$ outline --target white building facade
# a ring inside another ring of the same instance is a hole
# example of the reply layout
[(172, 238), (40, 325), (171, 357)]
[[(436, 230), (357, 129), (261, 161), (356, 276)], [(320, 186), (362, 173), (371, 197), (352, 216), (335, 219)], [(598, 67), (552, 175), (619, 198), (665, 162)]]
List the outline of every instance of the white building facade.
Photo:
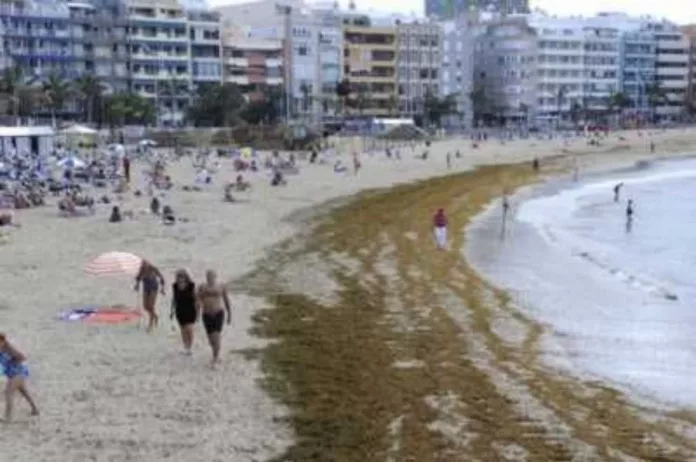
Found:
[(440, 85), (441, 85), (443, 37), (442, 29), (439, 24), (435, 23), (413, 21), (409, 23), (398, 21), (396, 25), (397, 35), (397, 69), (398, 105), (399, 115), (407, 117), (413, 117), (422, 113), (425, 100), (428, 94), (437, 97), (441, 97)]
[(464, 129), (472, 127), (474, 110), (470, 96), (474, 88), (475, 57), (476, 39), (478, 32), (477, 18), (470, 16), (462, 15), (455, 19), (439, 23), (442, 33), (443, 46), (442, 51), (442, 68), (440, 72), (440, 96), (445, 97), (452, 95), (456, 101), (456, 114), (448, 117), (443, 120), (445, 126), (455, 129)]

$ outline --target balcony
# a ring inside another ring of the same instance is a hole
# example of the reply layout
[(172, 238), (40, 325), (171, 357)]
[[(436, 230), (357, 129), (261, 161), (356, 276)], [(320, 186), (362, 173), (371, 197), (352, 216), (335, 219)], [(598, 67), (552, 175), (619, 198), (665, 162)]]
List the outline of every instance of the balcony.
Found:
[(132, 59), (140, 60), (157, 61), (169, 61), (184, 60), (188, 60), (190, 56), (188, 53), (168, 53), (164, 52), (154, 53), (147, 53), (142, 51), (140, 52), (130, 54)]
[(130, 35), (131, 40), (151, 41), (156, 42), (188, 42), (188, 37), (185, 33), (183, 34), (174, 34), (158, 33), (154, 34), (148, 33), (138, 32)]

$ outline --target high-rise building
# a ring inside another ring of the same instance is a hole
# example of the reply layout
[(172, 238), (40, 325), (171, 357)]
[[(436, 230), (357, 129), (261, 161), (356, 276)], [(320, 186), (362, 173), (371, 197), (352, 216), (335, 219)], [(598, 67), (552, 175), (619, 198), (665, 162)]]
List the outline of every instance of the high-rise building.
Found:
[(445, 19), (451, 19), (459, 16), (463, 14), (472, 12), (472, 10), (481, 11), (492, 11), (510, 13), (529, 13), (529, 0), (424, 0), (424, 7), (425, 15), (430, 18)]
[(349, 80), (352, 92), (350, 98), (351, 105), (359, 115), (383, 116), (394, 115), (398, 114), (397, 73), (397, 29), (390, 20), (378, 25), (367, 15), (351, 12), (343, 15), (344, 77)]
[(663, 119), (676, 117), (682, 111), (688, 82), (688, 43), (671, 23), (643, 18), (632, 18), (622, 14), (600, 14), (591, 18), (573, 17), (561, 18), (535, 14), (494, 18), (483, 22), (477, 45), (476, 79), (479, 89), (486, 94), (487, 111), (508, 120), (519, 120), (524, 112), (529, 118), (542, 122), (568, 118), (574, 120), (606, 114), (609, 109), (616, 109), (616, 94), (623, 93), (631, 103), (622, 110), (644, 116), (653, 115)]
[(278, 95), (282, 94), (283, 79), (283, 65), (284, 45), (283, 40), (263, 37), (250, 37), (248, 32), (243, 29), (230, 27), (225, 29), (223, 36), (223, 55), (224, 77), (225, 82), (238, 85), (242, 93), (250, 100), (262, 98), (271, 91), (275, 91)]
[(414, 21), (410, 22), (400, 21), (396, 24), (397, 36), (397, 73), (399, 106), (398, 111), (399, 115), (411, 117), (422, 114), (426, 98), (430, 95), (440, 97), (440, 81), (442, 69), (442, 58), (443, 38), (442, 29), (438, 23), (423, 21)]

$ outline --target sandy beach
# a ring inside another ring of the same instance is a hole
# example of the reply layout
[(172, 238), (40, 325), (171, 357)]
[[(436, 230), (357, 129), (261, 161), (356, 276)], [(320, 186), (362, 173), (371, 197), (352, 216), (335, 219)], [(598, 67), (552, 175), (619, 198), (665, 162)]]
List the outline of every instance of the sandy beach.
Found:
[[(433, 143), (428, 160), (415, 159), (420, 150), (402, 149), (402, 160), (387, 159), (383, 153), (361, 156), (363, 168), (358, 175), (333, 173), (331, 165), (301, 165), (301, 174), (288, 177), (288, 186), (271, 188), (267, 173), (249, 174), (252, 191), (238, 194), (239, 203), (223, 203), (222, 183), (235, 178), (231, 162), (224, 161), (213, 183), (199, 192), (183, 191), (178, 185), (162, 200), (188, 221), (167, 227), (146, 212), (149, 198), (128, 196), (122, 202), (123, 209), (134, 211), (135, 219), (115, 224), (108, 223), (109, 206), (101, 205), (93, 217), (59, 218), (55, 205), (15, 212), (21, 228), (11, 230), (0, 250), (0, 327), (29, 358), (30, 384), (43, 414), (31, 419), (23, 402), (18, 405), (15, 422), (0, 428), (0, 461), (186, 461), (195, 462), (264, 461), (292, 447), (298, 426), (284, 400), (275, 400), (258, 382), (264, 377), (260, 362), (246, 352), (266, 346), (267, 341), (249, 332), (259, 330), (258, 311), (273, 306), (266, 297), (253, 293), (254, 278), (244, 278), (269, 256), (269, 250), (304, 229), (288, 217), (317, 212), (325, 202), (365, 191), (468, 170), (477, 165), (511, 163), (535, 158), (555, 158), (548, 174), (571, 168), (570, 156), (577, 153), (580, 172), (630, 164), (638, 159), (685, 155), (696, 145), (696, 129), (648, 133), (628, 132), (612, 136), (599, 147), (587, 146), (584, 140), (488, 142), (473, 150), (469, 140), (451, 140)], [(169, 291), (158, 303), (162, 324), (150, 335), (140, 325), (98, 326), (56, 320), (57, 313), (72, 308), (115, 304), (140, 305), (129, 278), (100, 278), (84, 274), (84, 264), (100, 253), (114, 250), (131, 252), (154, 261), (163, 271), (169, 286), (175, 269), (187, 267), (199, 282), (208, 268), (216, 269), (224, 280), (232, 281), (232, 325), (223, 332), (222, 366), (215, 371), (208, 368), (209, 352), (202, 327), (197, 326), (193, 357), (182, 356), (179, 335), (169, 318)], [(584, 460), (603, 460), (613, 446), (630, 460), (643, 460), (658, 453), (640, 449), (630, 435), (601, 437), (559, 410), (557, 416), (544, 416), (542, 404), (524, 403), (536, 417), (534, 425), (551, 428), (559, 418), (568, 432), (555, 435), (563, 450), (555, 448), (548, 433), (535, 433), (535, 444), (517, 442), (532, 461), (574, 453), (590, 454)], [(366, 208), (371, 224), (352, 233), (310, 236), (315, 247), (330, 246), (338, 253), (371, 251), (412, 256), (423, 249), (415, 242), (427, 242), (422, 229), (403, 229), (399, 240), (386, 241), (382, 250), (374, 247), (382, 235), (374, 229), (397, 224), (396, 218)], [(338, 267), (350, 268), (350, 261), (307, 254), (307, 258), (282, 267), (283, 290), (311, 294), (324, 303), (336, 302), (336, 281), (326, 275)], [(371, 452), (367, 442), (363, 453), (336, 450), (338, 460), (466, 460), (445, 451), (433, 456), (432, 446), (465, 448), (461, 435), (432, 442), (420, 428), (405, 426), (404, 435), (392, 454)], [(396, 292), (413, 276), (409, 267), (372, 268), (368, 265), (353, 271), (366, 273), (363, 283), (373, 288), (386, 272), (394, 276), (384, 290)], [(409, 220), (427, 227), (431, 215), (418, 216), (443, 193), (433, 185), (431, 200), (423, 190), (423, 203), (414, 204), (415, 190), (404, 196), (401, 214), (416, 213)], [(460, 335), (481, 335), (482, 324), (469, 324), (437, 312), (438, 323), (452, 335), (439, 341), (458, 339)], [(512, 443), (496, 452), (487, 448), (497, 441), (485, 440), (468, 447), (481, 460), (518, 460), (502, 455), (514, 450)], [(436, 415), (448, 406), (442, 396), (418, 415), (433, 423), (432, 434), (447, 435), (448, 430)], [(554, 402), (546, 410), (564, 402), (553, 399), (573, 388), (543, 379), (534, 397)], [(176, 185), (193, 184), (195, 172), (188, 158), (167, 167)], [(533, 181), (532, 175), (481, 190), (465, 190), (468, 200), (490, 201), (493, 188), (500, 190)], [(688, 450), (675, 431), (654, 430), (671, 450)], [(442, 263), (420, 262), (431, 278), (444, 277), (453, 268)], [(511, 369), (542, 368), (531, 358), (519, 358), (511, 351), (507, 360)], [(623, 415), (625, 408), (612, 407), (612, 417), (643, 433), (643, 423)], [(408, 372), (419, 351), (429, 345), (413, 343), (400, 357)], [(592, 399), (600, 407), (612, 400), (625, 402), (609, 391)], [(464, 225), (484, 204), (464, 210), (455, 222)], [(385, 429), (402, 428), (384, 415), (373, 421)], [(134, 185), (145, 190), (141, 164), (135, 164)], [(448, 171), (444, 156), (457, 150), (463, 154)], [(492, 377), (501, 370), (478, 365), (476, 374)], [(500, 442), (514, 439), (505, 427), (502, 419)], [(590, 416), (592, 405), (578, 400), (575, 405)], [(506, 401), (503, 394), (488, 403), (489, 408)], [(385, 398), (391, 390), (386, 384), (375, 398)], [(411, 302), (429, 298), (425, 287)], [(464, 381), (472, 370), (462, 369), (456, 377)], [(474, 328), (455, 332), (449, 323), (456, 325)], [(463, 423), (471, 418), (464, 409), (459, 417)], [(656, 154), (650, 154), (649, 139), (656, 143)], [(420, 378), (414, 378), (413, 387), (424, 387)], [(286, 338), (266, 331), (262, 337)], [(443, 352), (441, 363), (454, 359)], [(336, 221), (350, 232), (350, 222), (340, 222)], [(451, 293), (468, 288), (449, 286)], [(389, 401), (384, 408), (405, 404)], [(413, 318), (404, 327), (413, 328)], [(302, 278), (303, 269), (312, 274)]]

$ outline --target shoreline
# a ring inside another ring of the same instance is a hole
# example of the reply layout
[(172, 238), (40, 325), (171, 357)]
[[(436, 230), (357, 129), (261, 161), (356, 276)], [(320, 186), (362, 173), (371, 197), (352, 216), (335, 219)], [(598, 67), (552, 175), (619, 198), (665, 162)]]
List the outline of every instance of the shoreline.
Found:
[[(288, 418), (299, 437), (281, 460), (304, 460), (312, 453), (320, 458), (341, 454), (340, 460), (416, 459), (426, 461), (447, 457), (458, 461), (465, 446), (469, 455), (494, 460), (516, 451), (540, 460), (558, 460), (581, 454), (589, 458), (608, 458), (613, 453), (646, 460), (669, 455), (680, 461), (696, 455), (696, 447), (689, 440), (687, 428), (694, 428), (696, 421), (690, 416), (669, 417), (654, 409), (643, 408), (601, 382), (580, 381), (551, 370), (539, 361), (538, 343), (544, 328), (513, 307), (507, 295), (482, 278), (454, 251), (440, 257), (432, 249), (429, 226), (413, 216), (423, 216), (444, 200), (454, 229), (461, 229), (498, 195), (501, 183), (515, 190), (534, 180), (528, 164), (494, 167), (480, 167), (474, 171), (398, 186), (355, 200), (331, 212), (293, 248), (292, 263), (263, 268), (262, 279), (275, 281), (274, 295), (268, 298), (269, 307), (255, 318), (256, 332), (272, 342), (261, 354), (267, 389), (291, 410)], [(311, 280), (321, 274), (333, 274), (332, 280), (311, 285), (288, 276), (302, 268)], [(513, 345), (498, 334), (499, 321), (522, 333)], [(635, 439), (634, 433), (643, 433), (664, 442), (649, 444)], [(351, 428), (350, 434), (332, 434), (331, 428)], [(548, 167), (557, 174), (565, 158)], [(455, 249), (467, 238), (463, 235), (455, 238)], [(339, 416), (331, 416), (336, 409), (345, 409)]]
[[(542, 259), (559, 258), (553, 251), (559, 251), (542, 236), (541, 230), (528, 222), (520, 222), (516, 213), (526, 202), (542, 198), (550, 198), (568, 191), (578, 190), (592, 185), (607, 183), (620, 176), (627, 175), (626, 181), (647, 182), (673, 172), (680, 162), (693, 161), (694, 156), (689, 154), (674, 156), (666, 156), (652, 162), (648, 165), (642, 165), (644, 160), (627, 159), (622, 163), (603, 168), (599, 167), (578, 182), (574, 182), (572, 178), (555, 178), (549, 181), (523, 188), (511, 198), (513, 206), (505, 239), (512, 241), (503, 245), (491, 239), (490, 235), (498, 230), (498, 221), (495, 216), (500, 201), (494, 201), (470, 223), (464, 231), (471, 238), (462, 253), (476, 271), (495, 286), (509, 293), (519, 309), (546, 326), (542, 350), (547, 366), (579, 379), (601, 381), (621, 391), (641, 405), (670, 412), (682, 412), (693, 408), (692, 403), (676, 401), (647, 388), (645, 384), (625, 382), (593, 369), (592, 361), (585, 357), (589, 364), (576, 361), (579, 353), (568, 346), (562, 346), (568, 333), (536, 307), (540, 300), (530, 301), (529, 289), (522, 289), (521, 282), (511, 282), (511, 276), (505, 276), (505, 266), (514, 265), (512, 253), (517, 252), (513, 248), (532, 245), (526, 235), (533, 234), (540, 245), (538, 257)], [(660, 304), (679, 299), (670, 290), (661, 286), (651, 286), (650, 296), (657, 297), (654, 303)], [(606, 272), (606, 268), (590, 264), (584, 269), (589, 273)], [(571, 252), (564, 256), (571, 262), (578, 255)], [(632, 290), (619, 283), (617, 290)], [(515, 229), (523, 234), (519, 239), (515, 238)], [(582, 257), (592, 263), (591, 254)], [(614, 279), (608, 278), (601, 282), (609, 284)], [(491, 256), (501, 253), (501, 257)]]

